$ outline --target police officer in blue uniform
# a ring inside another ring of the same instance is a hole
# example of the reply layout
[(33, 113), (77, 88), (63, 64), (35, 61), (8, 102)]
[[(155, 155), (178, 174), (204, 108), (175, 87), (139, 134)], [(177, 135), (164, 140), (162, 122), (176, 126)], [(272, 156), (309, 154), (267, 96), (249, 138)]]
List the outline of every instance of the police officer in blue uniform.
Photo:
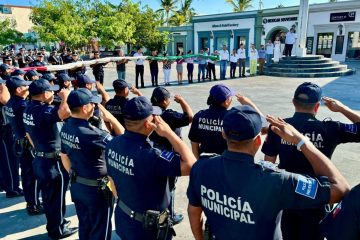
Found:
[[(174, 101), (180, 104), (183, 112), (179, 112), (169, 109), (170, 103), (170, 92), (166, 88), (160, 87), (156, 87), (153, 91), (151, 98), (151, 103), (155, 106), (161, 109), (161, 117), (181, 139), (181, 133), (182, 127), (188, 126), (191, 122), (193, 117), (193, 112), (189, 104), (185, 100), (182, 96), (178, 95), (174, 95)], [(171, 204), (170, 211), (173, 222), (174, 225), (180, 223), (183, 219), (183, 215), (179, 214), (175, 214), (174, 208), (175, 188), (176, 178), (169, 178), (169, 186), (171, 190)], [(165, 149), (169, 151), (173, 151), (173, 148), (169, 141), (165, 138), (161, 137), (154, 131), (150, 136), (151, 141), (153, 141), (156, 147), (160, 149)]]
[(35, 70), (29, 70), (29, 72), (28, 70), (24, 76), (24, 79), (30, 81), (34, 81), (39, 79), (39, 78), (43, 75), (39, 73)]
[(321, 226), (324, 237), (328, 240), (336, 240), (341, 239), (352, 240), (356, 240), (360, 239), (360, 185), (357, 185), (352, 189), (336, 207), (332, 212), (327, 215), (325, 219), (321, 222)]
[[(37, 59), (33, 62), (29, 64), (31, 65), (28, 66), (35, 67), (43, 67), (49, 65), (44, 61), (44, 57), (45, 57), (43, 53), (38, 53), (37, 55)], [(41, 70), (37, 70), (38, 72), (44, 74), (42, 73), (47, 73), (47, 71)]]
[[(71, 174), (71, 187), (70, 189), (73, 202), (74, 202), (79, 221), (79, 238), (84, 240), (93, 239), (111, 239), (111, 219), (113, 208), (113, 196), (107, 185), (109, 180), (107, 174), (105, 159), (103, 157), (103, 152), (105, 145), (113, 138), (108, 132), (94, 127), (88, 122), (94, 111), (94, 103), (101, 104), (101, 98), (92, 94), (88, 89), (83, 88), (71, 92), (67, 100), (72, 116), (64, 125), (60, 133), (61, 141), (61, 158), (64, 166)], [(124, 129), (116, 119), (100, 105), (105, 119), (110, 122), (115, 128), (117, 135), (123, 134)]]
[(72, 78), (66, 73), (59, 73), (61, 74), (57, 74), (57, 85), (59, 85), (59, 88), (61, 89), (65, 88), (63, 89), (70, 89), (72, 84), (72, 81), (74, 81), (74, 78)]
[(0, 160), (1, 184), (1, 188), (6, 191), (6, 197), (9, 198), (23, 196), (23, 190), (19, 186), (19, 163), (13, 153), (13, 148), (14, 142), (13, 135), (10, 123), (5, 115), (5, 106), (10, 99), (10, 95), (8, 89), (5, 84), (7, 81), (1, 79), (0, 82), (1, 87), (0, 116)]
[(4, 64), (6, 63), (0, 65), (0, 76), (3, 80), (7, 80), (10, 79), (11, 75), (11, 69), (8, 64)]
[(226, 142), (221, 135), (222, 129), (223, 118), (232, 102), (232, 97), (236, 96), (237, 100), (242, 104), (251, 106), (260, 112), (256, 105), (248, 98), (240, 94), (235, 94), (235, 92), (225, 85), (221, 84), (217, 84), (212, 87), (207, 101), (209, 108), (205, 110), (202, 110), (195, 114), (189, 133), (189, 139), (191, 140), (192, 150), (194, 154), (198, 159), (201, 154), (214, 154), (212, 153), (221, 154), (226, 148)]
[[(100, 82), (102, 85), (104, 81), (104, 66), (108, 63), (97, 63), (90, 66), (93, 70), (93, 74), (95, 78), (95, 80)], [(94, 51), (94, 58), (91, 60), (95, 60), (100, 58), (100, 52), (98, 51)]]
[[(148, 240), (163, 239), (171, 239), (171, 225), (167, 210), (169, 206), (169, 198), (168, 177), (173, 176), (171, 177), (188, 175), (195, 158), (187, 146), (171, 129), (159, 116), (153, 116), (153, 107), (145, 97), (141, 96), (130, 99), (123, 110), (126, 128), (125, 134), (115, 138), (107, 145), (105, 154), (107, 165), (108, 173), (114, 181), (119, 198), (115, 212), (115, 219), (116, 231), (122, 240), (133, 240), (144, 239)], [(152, 147), (148, 137), (154, 130), (161, 136), (167, 138), (174, 148), (174, 151), (160, 150)]]
[[(293, 117), (284, 120), (291, 124), (299, 131), (309, 138), (316, 147), (330, 159), (337, 145), (348, 142), (360, 142), (360, 116), (350, 109), (334, 99), (328, 98), (323, 98), (325, 105), (332, 111), (340, 112), (354, 123), (352, 124), (346, 124), (339, 122), (328, 120), (320, 121), (315, 117), (320, 105), (322, 90), (318, 85), (309, 82), (305, 82), (296, 89), (294, 96), (293, 103), (295, 107), (295, 113)], [(319, 208), (299, 211), (295, 210), (284, 210), (282, 214), (281, 228), (284, 239), (304, 239), (308, 240), (315, 239), (322, 239), (318, 223), (324, 217), (325, 211), (324, 206)], [(302, 153), (298, 151), (295, 146), (288, 143), (269, 130), (267, 138), (261, 150), (265, 155), (265, 160), (275, 163), (278, 154), (279, 156), (279, 168), (296, 173), (314, 175), (313, 168)]]
[[(23, 112), (28, 103), (26, 99), (29, 93), (28, 91), (28, 87), (31, 83), (30, 81), (26, 81), (18, 77), (12, 77), (6, 84), (11, 96), (10, 100), (6, 103), (5, 112), (15, 138), (15, 144), (13, 145), (14, 155), (18, 158), (18, 162), (20, 162), (21, 170), (22, 185), (24, 190), (24, 196), (27, 203), (26, 209), (29, 215), (37, 215), (43, 213), (43, 207), (39, 200), (39, 189), (37, 186), (36, 180), (32, 166), (33, 156), (31, 152), (31, 145), (26, 136), (23, 120)], [(16, 170), (18, 175), (18, 164)]]
[(130, 92), (138, 96), (142, 96), (142, 93), (136, 88), (127, 83), (126, 81), (122, 80), (116, 80), (114, 81), (113, 82), (113, 88), (115, 92), (115, 96), (107, 102), (106, 101), (105, 108), (114, 116), (115, 116), (118, 121), (124, 126), (124, 120), (122, 112), (122, 108), (123, 109), (125, 104), (129, 101), (128, 97)]
[(189, 199), (189, 205), (188, 210), (190, 222), (195, 239), (204, 239), (202, 228), (202, 212), (204, 211), (210, 227), (207, 233), (213, 239), (237, 240), (242, 239), (252, 240), (259, 239), (273, 239), (276, 216), (281, 209), (297, 209), (310, 208), (340, 201), (349, 189), (349, 184), (328, 158), (313, 146), (311, 142), (294, 128), (280, 119), (268, 116), (268, 120), (273, 126), (273, 130), (286, 141), (295, 145), (302, 151), (313, 168), (316, 178), (292, 173), (276, 169), (275, 165), (269, 164), (254, 164), (254, 157), (261, 145), (260, 133), (262, 126), (261, 116), (255, 109), (249, 106), (239, 106), (232, 108), (223, 118), (223, 135), (227, 142), (227, 150), (220, 156), (200, 158), (194, 165), (191, 171), (187, 195)]
[[(86, 72), (86, 67), (84, 66), (80, 66), (82, 67), (78, 67), (71, 69), (69, 69), (68, 72), (69, 76), (74, 77), (72, 78), (77, 78), (77, 75), (80, 74), (85, 74)], [(79, 58), (78, 54), (75, 50), (71, 55), (67, 57), (67, 62), (65, 63), (74, 63), (84, 61), (80, 58)]]
[(20, 69), (15, 69), (11, 74), (12, 77), (21, 77), (19, 78), (24, 79), (24, 77), (26, 73), (26, 72)]
[(58, 95), (62, 98), (61, 106), (57, 107), (51, 105), (54, 98), (54, 91), (58, 90), (59, 85), (51, 85), (46, 79), (40, 79), (33, 82), (29, 86), (29, 92), (32, 99), (25, 109), (23, 117), (26, 132), (34, 148), (35, 159), (33, 161), (33, 166), (34, 172), (41, 190), (45, 213), (47, 220), (47, 229), (49, 237), (53, 239), (59, 239), (67, 237), (75, 233), (77, 228), (67, 228), (68, 222), (64, 219), (65, 211), (65, 195), (68, 185), (69, 177), (60, 160), (60, 138), (57, 123), (62, 121), (70, 116), (70, 111), (66, 102), (70, 90), (61, 90)]

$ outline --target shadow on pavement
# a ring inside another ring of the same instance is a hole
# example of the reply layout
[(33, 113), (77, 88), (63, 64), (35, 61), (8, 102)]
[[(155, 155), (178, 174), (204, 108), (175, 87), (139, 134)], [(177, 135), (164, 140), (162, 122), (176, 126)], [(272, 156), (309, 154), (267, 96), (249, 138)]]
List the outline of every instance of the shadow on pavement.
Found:
[(19, 197), (11, 198), (6, 198), (6, 196), (5, 192), (4, 192), (0, 194), (0, 209), (7, 208), (19, 203), (24, 202), (24, 198), (23, 196)]
[(29, 237), (18, 239), (21, 240), (50, 240), (50, 239), (47, 234), (48, 233), (44, 233), (44, 234), (37, 235)]

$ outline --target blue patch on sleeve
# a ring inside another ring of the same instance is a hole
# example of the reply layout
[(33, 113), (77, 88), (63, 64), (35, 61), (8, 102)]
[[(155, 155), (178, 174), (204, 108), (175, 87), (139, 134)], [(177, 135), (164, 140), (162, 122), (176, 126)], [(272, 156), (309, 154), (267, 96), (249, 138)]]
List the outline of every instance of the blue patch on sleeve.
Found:
[(174, 152), (170, 151), (167, 151), (165, 150), (161, 152), (160, 157), (169, 162), (171, 162), (175, 155)]
[(344, 127), (344, 131), (349, 133), (356, 134), (357, 132), (357, 125), (353, 124), (345, 124)]
[(103, 141), (106, 145), (108, 143), (113, 139), (112, 135), (108, 134), (103, 138), (102, 142)]
[(313, 199), (315, 199), (318, 187), (318, 183), (315, 179), (308, 177), (303, 176), (299, 176), (295, 192), (306, 197)]

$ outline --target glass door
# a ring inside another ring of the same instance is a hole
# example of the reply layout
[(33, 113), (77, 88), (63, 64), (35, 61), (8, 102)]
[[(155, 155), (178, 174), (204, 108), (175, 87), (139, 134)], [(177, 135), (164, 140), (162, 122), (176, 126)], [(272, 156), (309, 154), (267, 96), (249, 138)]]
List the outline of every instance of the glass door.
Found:
[(317, 43), (317, 49), (316, 54), (318, 55), (322, 55), (325, 57), (331, 57), (332, 52), (333, 38), (334, 33), (320, 33), (318, 34)]
[(349, 32), (348, 37), (348, 42), (346, 56), (349, 59), (353, 59), (360, 60), (360, 32)]

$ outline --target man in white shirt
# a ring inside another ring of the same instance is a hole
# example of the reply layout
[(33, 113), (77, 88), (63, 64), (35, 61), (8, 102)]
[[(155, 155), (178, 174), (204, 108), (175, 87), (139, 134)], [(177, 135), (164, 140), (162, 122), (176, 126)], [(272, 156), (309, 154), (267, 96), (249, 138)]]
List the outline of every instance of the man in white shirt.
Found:
[[(144, 88), (144, 77), (143, 79), (144, 71), (144, 67), (143, 62), (144, 64), (145, 59), (141, 58), (135, 60), (136, 66), (136, 88), (139, 88), (138, 83), (138, 78), (140, 74), (141, 80), (141, 88)], [(142, 48), (138, 46), (137, 51), (133, 56), (135, 57), (139, 57), (143, 56), (142, 52)]]
[(293, 46), (293, 45), (296, 41), (297, 36), (296, 38), (295, 30), (292, 27), (289, 32), (286, 34), (285, 45), (285, 55), (286, 57), (290, 57), (291, 55), (292, 50)]
[(266, 45), (266, 66), (268, 66), (272, 63), (271, 62), (274, 52), (274, 45), (270, 39)]
[(246, 51), (244, 47), (244, 43), (243, 45), (241, 42), (240, 47), (237, 51), (239, 66), (239, 78), (241, 77), (245, 77), (245, 69), (246, 55)]
[(229, 52), (227, 50), (227, 46), (225, 45), (223, 45), (223, 49), (219, 51), (220, 59), (220, 80), (224, 80), (226, 76), (227, 63), (229, 60)]

